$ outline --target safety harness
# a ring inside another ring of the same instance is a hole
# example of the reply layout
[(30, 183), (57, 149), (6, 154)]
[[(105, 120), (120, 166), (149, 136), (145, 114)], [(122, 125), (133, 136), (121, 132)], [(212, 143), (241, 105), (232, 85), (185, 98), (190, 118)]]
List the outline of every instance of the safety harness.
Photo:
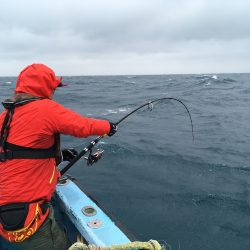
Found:
[(35, 101), (43, 99), (38, 97), (34, 97), (32, 98), (24, 99), (19, 101), (15, 101), (8, 99), (3, 102), (2, 103), (5, 108), (7, 112), (2, 125), (0, 136), (0, 145), (1, 149), (0, 154), (0, 161), (3, 162), (7, 160), (16, 159), (42, 159), (51, 158), (55, 157), (58, 165), (61, 161), (60, 145), (60, 135), (55, 133), (55, 143), (50, 148), (42, 149), (33, 148), (25, 147), (17, 145), (7, 142), (8, 134), (9, 136), (10, 125), (14, 114), (15, 108), (29, 103)]
[[(0, 206), (0, 235), (7, 240), (13, 242), (20, 242), (28, 238), (35, 233), (45, 220), (49, 213), (49, 205), (43, 201), (33, 201), (35, 202), (17, 203), (13, 203)], [(54, 145), (46, 149), (38, 149), (20, 146), (7, 142), (8, 137), (10, 130), (10, 126), (14, 114), (15, 108), (29, 103), (35, 101), (43, 99), (35, 96), (30, 98), (21, 98), (18, 100), (7, 99), (2, 103), (7, 111), (3, 123), (0, 134), (0, 162), (5, 162), (6, 160), (19, 159), (38, 159), (55, 158), (57, 166), (62, 160), (60, 148), (60, 135), (55, 133), (55, 141)]]

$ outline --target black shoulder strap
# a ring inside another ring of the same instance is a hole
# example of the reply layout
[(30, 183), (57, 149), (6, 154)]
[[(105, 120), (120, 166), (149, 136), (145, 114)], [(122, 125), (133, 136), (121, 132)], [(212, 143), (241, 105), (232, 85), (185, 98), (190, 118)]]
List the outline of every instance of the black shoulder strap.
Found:
[(7, 160), (16, 159), (40, 159), (53, 158), (57, 155), (59, 154), (57, 152), (58, 148), (58, 144), (60, 145), (59, 139), (55, 136), (55, 143), (52, 147), (45, 149), (38, 149), (20, 146), (13, 144), (7, 142), (7, 138), (9, 134), (10, 123), (11, 123), (14, 112), (15, 107), (21, 106), (31, 102), (34, 101), (42, 99), (43, 98), (33, 97), (35, 98), (31, 98), (22, 100), (15, 102), (11, 100), (7, 100), (3, 102), (2, 101), (3, 106), (7, 109), (7, 112), (1, 129), (0, 138), (0, 146), (2, 150), (1, 152), (0, 150), (0, 161), (3, 162)]
[(38, 100), (42, 100), (44, 98), (38, 97), (33, 97), (31, 98), (27, 98), (22, 100), (16, 101), (11, 100), (13, 99), (6, 99), (6, 100), (2, 102), (2, 104), (7, 110), (14, 109), (16, 107), (21, 106), (34, 101)]
[(60, 139), (60, 135), (61, 134), (57, 133), (55, 135), (55, 145), (54, 143), (55, 149), (55, 157), (54, 155), (56, 162), (57, 167), (63, 160), (62, 152), (61, 151)]

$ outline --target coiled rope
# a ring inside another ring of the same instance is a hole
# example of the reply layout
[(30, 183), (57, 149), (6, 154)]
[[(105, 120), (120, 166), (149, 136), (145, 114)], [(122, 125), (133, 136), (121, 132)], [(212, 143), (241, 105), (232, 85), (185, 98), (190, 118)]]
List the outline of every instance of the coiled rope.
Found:
[(118, 245), (107, 246), (103, 247), (94, 245), (87, 245), (80, 242), (77, 242), (72, 245), (68, 250), (161, 250), (162, 248), (158, 241), (154, 240), (150, 240), (147, 242), (137, 242), (137, 241), (129, 243)]

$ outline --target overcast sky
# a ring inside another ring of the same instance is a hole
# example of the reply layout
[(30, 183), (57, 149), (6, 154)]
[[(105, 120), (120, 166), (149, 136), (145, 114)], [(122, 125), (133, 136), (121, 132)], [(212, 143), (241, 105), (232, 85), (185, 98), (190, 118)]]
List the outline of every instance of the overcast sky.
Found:
[(35, 62), (44, 63), (53, 68), (59, 75), (154, 74), (244, 72), (250, 72), (250, 0), (42, 0), (0, 0), (0, 76), (16, 75), (27, 65)]

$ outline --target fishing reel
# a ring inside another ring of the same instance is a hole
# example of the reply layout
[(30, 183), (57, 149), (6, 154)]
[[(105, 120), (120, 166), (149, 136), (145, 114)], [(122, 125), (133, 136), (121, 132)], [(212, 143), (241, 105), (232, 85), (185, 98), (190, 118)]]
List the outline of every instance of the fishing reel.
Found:
[(84, 157), (84, 158), (87, 162), (87, 165), (90, 166), (91, 166), (98, 161), (102, 157), (104, 150), (100, 149), (97, 149), (96, 152), (92, 153), (92, 150), (90, 150), (88, 157)]

